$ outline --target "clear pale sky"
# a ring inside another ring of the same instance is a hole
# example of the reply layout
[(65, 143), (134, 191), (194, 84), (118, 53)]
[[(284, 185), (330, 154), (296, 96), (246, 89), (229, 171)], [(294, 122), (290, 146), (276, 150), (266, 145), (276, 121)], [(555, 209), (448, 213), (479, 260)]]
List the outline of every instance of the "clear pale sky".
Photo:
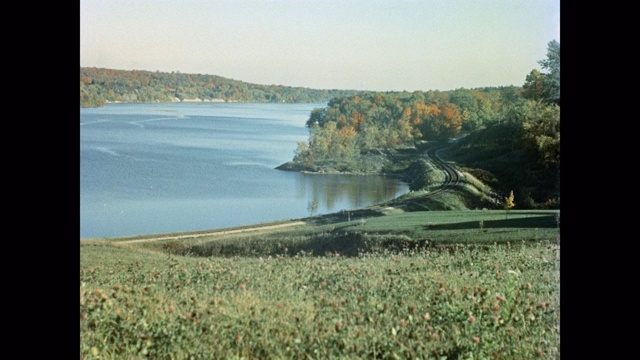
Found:
[(142, 70), (217, 75), (255, 84), (297, 86), (320, 89), (345, 89), (382, 91), (447, 90), (488, 86), (521, 86), (532, 69), (542, 70), (537, 61), (546, 58), (547, 43), (553, 40), (560, 42), (560, 0), (173, 0), (80, 0), (80, 66), (127, 70)]

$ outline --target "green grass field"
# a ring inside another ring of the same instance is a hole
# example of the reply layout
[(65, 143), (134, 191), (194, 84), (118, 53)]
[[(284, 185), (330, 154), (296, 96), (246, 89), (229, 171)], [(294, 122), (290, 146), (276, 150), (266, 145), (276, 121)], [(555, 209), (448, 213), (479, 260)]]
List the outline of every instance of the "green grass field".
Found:
[(356, 211), (349, 221), (319, 222), (278, 230), (125, 244), (122, 239), (82, 240), (80, 246), (80, 351), (82, 359), (290, 359), (372, 358), (387, 359), (551, 359), (560, 357), (560, 250), (559, 211), (501, 211), (487, 210), (403, 212), (390, 209), (387, 215), (359, 219)]

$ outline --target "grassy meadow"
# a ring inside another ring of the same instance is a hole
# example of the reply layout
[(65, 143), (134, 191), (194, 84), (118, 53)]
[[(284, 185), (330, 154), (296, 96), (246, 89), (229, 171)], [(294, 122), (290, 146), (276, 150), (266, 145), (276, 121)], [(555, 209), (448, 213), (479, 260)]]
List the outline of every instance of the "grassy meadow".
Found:
[(391, 206), (374, 213), (357, 212), (312, 218), (306, 224), (288, 228), (222, 235), (205, 235), (188, 239), (130, 243), (127, 239), (80, 240), (80, 353), (82, 359), (369, 359), (551, 359), (560, 357), (560, 271), (560, 250), (559, 211), (547, 210), (470, 210), (405, 212)]

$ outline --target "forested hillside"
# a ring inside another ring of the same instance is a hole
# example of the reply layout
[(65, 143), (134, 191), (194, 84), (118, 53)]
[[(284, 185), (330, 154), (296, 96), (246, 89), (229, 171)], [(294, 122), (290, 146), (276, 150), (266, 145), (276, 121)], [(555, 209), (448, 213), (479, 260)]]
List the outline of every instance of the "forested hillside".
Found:
[(468, 133), (482, 129), (496, 122), (502, 121), (509, 105), (522, 98), (520, 87), (507, 87), (475, 89), (459, 89), (445, 92), (435, 91), (405, 93), (372, 93), (332, 99), (326, 107), (314, 109), (310, 115), (307, 125), (312, 131), (308, 143), (299, 143), (294, 161), (307, 169), (330, 164), (336, 169), (366, 171), (367, 154), (393, 149), (413, 147), (416, 141), (446, 141), (457, 136), (462, 132)]
[(354, 90), (333, 90), (313, 89), (275, 85), (261, 85), (248, 83), (213, 75), (189, 74), (158, 72), (135, 70), (130, 71), (88, 67), (80, 67), (80, 107), (92, 107), (101, 106), (108, 102), (142, 103), (182, 101), (226, 101), (249, 102), (324, 103), (335, 97), (350, 96), (358, 92)]
[(311, 134), (307, 143), (299, 143), (294, 160), (283, 168), (318, 171), (382, 172), (380, 156), (384, 151), (415, 147), (416, 142), (444, 142), (459, 138), (448, 152), (449, 158), (473, 170), (501, 191), (514, 190), (522, 208), (559, 206), (560, 146), (560, 65), (559, 42), (553, 41), (548, 44), (547, 59), (538, 61), (546, 73), (533, 69), (526, 77), (522, 87), (507, 87), (406, 93), (368, 93), (332, 99), (326, 107), (313, 110), (307, 122)]

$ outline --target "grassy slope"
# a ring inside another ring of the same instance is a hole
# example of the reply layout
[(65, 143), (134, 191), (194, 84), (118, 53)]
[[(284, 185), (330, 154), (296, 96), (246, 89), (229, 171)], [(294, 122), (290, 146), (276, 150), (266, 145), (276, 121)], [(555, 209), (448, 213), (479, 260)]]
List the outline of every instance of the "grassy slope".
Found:
[(404, 212), (391, 209), (388, 215), (329, 224), (321, 223), (266, 233), (130, 244), (114, 240), (81, 241), (80, 282), (80, 349), (82, 358), (175, 357), (256, 358), (371, 358), (463, 356), (530, 359), (559, 357), (559, 213), (554, 211), (511, 211), (507, 218), (505, 211), (428, 211)]
[(168, 241), (162, 244), (147, 243), (144, 248), (178, 254), (200, 256), (273, 256), (284, 253), (285, 247), (290, 254), (306, 253), (321, 256), (331, 253), (338, 253), (349, 256), (356, 256), (362, 252), (381, 251), (387, 249), (398, 250), (404, 248), (441, 246), (455, 244), (490, 245), (497, 243), (527, 243), (545, 241), (556, 242), (558, 235), (558, 223), (559, 211), (511, 211), (507, 218), (504, 211), (479, 210), (475, 211), (420, 211), (408, 213), (392, 209), (390, 214), (361, 219), (356, 213), (351, 216), (351, 221), (336, 222), (325, 224), (321, 223), (263, 234), (249, 234), (226, 237), (205, 237), (188, 242)]
[(527, 152), (518, 141), (522, 138), (520, 126), (510, 123), (502, 123), (493, 125), (483, 130), (475, 132), (457, 141), (451, 146), (440, 152), (445, 159), (457, 163), (463, 169), (504, 195), (508, 195), (512, 189), (515, 193), (517, 205), (522, 209), (547, 208), (559, 208), (559, 194), (560, 172), (559, 168), (544, 166), (531, 152)]

